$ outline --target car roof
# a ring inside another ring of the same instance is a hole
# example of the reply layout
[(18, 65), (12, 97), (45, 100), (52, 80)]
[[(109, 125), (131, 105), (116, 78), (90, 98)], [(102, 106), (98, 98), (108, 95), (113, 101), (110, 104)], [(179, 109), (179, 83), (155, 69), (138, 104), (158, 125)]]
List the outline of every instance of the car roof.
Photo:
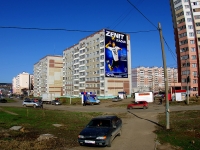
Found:
[(114, 115), (105, 115), (103, 116), (98, 116), (92, 119), (92, 120), (99, 119), (112, 119), (118, 116)]

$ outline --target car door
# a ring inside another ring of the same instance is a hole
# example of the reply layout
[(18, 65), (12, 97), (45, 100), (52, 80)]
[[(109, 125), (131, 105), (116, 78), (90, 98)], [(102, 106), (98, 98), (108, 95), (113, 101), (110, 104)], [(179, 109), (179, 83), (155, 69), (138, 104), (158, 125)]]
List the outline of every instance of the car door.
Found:
[(139, 102), (135, 102), (133, 106), (133, 108), (139, 108)]
[(141, 100), (138, 104), (138, 108), (143, 108), (143, 102)]
[(113, 127), (112, 132), (112, 138), (111, 136), (112, 140), (113, 140), (115, 136), (119, 133), (119, 123), (117, 122), (118, 118), (116, 117), (112, 119), (112, 129)]
[(33, 101), (28, 101), (28, 106), (33, 106)]

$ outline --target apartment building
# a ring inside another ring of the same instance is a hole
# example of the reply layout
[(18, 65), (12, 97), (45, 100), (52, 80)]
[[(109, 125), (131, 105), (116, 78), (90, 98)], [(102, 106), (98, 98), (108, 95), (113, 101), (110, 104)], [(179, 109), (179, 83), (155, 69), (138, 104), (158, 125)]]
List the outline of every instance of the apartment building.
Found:
[[(138, 91), (142, 91), (148, 89), (151, 91), (157, 92), (161, 90), (165, 89), (164, 74), (164, 69), (161, 67), (138, 67), (132, 69), (132, 83), (133, 89), (136, 88), (140, 90)], [(168, 81), (168, 85), (169, 87), (173, 87), (178, 81), (178, 76), (177, 69), (175, 68), (167, 68)]]
[[(192, 96), (196, 94), (200, 90), (198, 87), (200, 82), (198, 79), (199, 58), (200, 36), (200, 1), (194, 0), (170, 0), (171, 9), (173, 21), (174, 33), (177, 57), (178, 75), (178, 81), (182, 83), (182, 89), (187, 89), (187, 85), (189, 87), (189, 91)], [(189, 81), (188, 79), (189, 76)]]
[(23, 94), (23, 90), (25, 90), (30, 91), (33, 84), (32, 79), (33, 79), (33, 75), (30, 74), (26, 72), (23, 72), (17, 75), (17, 76), (12, 79), (12, 84), (13, 94)]
[(132, 86), (131, 83), (131, 60), (130, 35), (113, 31), (103, 29), (99, 31), (82, 39), (76, 44), (68, 48), (63, 51), (63, 95), (78, 95), (82, 92), (93, 92), (100, 96), (117, 95), (119, 91), (123, 91), (130, 95)]
[(57, 96), (61, 96), (62, 94), (62, 88), (63, 70), (63, 60), (62, 56), (52, 56), (48, 55), (39, 60), (35, 65), (34, 63), (34, 96), (38, 96), (42, 97), (43, 94), (50, 94), (55, 97)]

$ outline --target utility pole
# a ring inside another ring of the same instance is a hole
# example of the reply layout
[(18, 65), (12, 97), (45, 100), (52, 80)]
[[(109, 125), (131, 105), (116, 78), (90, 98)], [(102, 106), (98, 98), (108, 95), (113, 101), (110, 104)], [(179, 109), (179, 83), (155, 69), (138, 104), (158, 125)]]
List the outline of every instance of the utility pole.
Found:
[[(188, 68), (188, 64), (187, 59), (190, 59), (188, 58), (190, 57), (186, 58), (186, 71), (187, 77), (186, 76), (187, 89), (187, 93), (186, 91), (187, 95), (186, 100), (187, 105), (189, 105), (189, 81), (190, 83), (189, 78), (189, 73), (188, 75), (189, 70), (187, 68)], [(189, 54), (188, 55), (189, 57)]]
[[(71, 100), (72, 94), (72, 90), (73, 84), (72, 86), (73, 80), (73, 78), (72, 79), (71, 86), (70, 99), (70, 106), (71, 104)], [(68, 67), (70, 70), (72, 74), (73, 77), (73, 74), (73, 73), (71, 68), (69, 67)]]
[(160, 36), (161, 47), (162, 51), (162, 55), (163, 63), (164, 73), (165, 89), (165, 93), (166, 107), (166, 111), (165, 109), (166, 115), (166, 129), (170, 129), (169, 118), (169, 107), (168, 92), (168, 79), (167, 74), (166, 59), (164, 47), (163, 38), (161, 25), (162, 24), (158, 23), (158, 28)]

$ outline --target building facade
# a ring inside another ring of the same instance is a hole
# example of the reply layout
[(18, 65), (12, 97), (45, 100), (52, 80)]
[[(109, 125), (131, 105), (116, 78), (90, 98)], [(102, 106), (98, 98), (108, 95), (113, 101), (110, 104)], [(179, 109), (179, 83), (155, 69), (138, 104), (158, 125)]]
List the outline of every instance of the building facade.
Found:
[[(143, 91), (148, 89), (149, 91), (158, 92), (165, 89), (164, 74), (164, 69), (161, 67), (138, 67), (132, 69), (132, 83), (133, 89), (137, 89), (139, 91)], [(178, 81), (178, 76), (177, 69), (175, 68), (167, 68), (168, 81), (168, 85), (169, 87), (173, 87), (175, 83), (179, 82)]]
[(41, 59), (35, 64), (34, 65), (34, 96), (37, 97), (42, 97), (44, 93), (45, 94), (52, 94), (54, 97), (63, 95), (62, 94), (62, 88), (63, 70), (63, 60), (62, 56), (45, 56), (45, 57)]
[(200, 81), (198, 80), (199, 60), (200, 35), (200, 1), (194, 0), (170, 0), (170, 3), (173, 21), (174, 33), (177, 57), (178, 75), (178, 81), (182, 83), (182, 89), (188, 90), (188, 91), (192, 97), (193, 96), (200, 90), (198, 87)]
[(130, 36), (125, 34), (104, 29), (82, 39), (76, 44), (70, 47), (63, 51), (63, 95), (78, 95), (82, 92), (93, 92), (100, 96), (117, 95), (119, 91), (123, 91), (130, 95), (131, 91), (131, 75), (130, 77), (131, 69), (131, 59)]
[(33, 79), (33, 75), (32, 75), (28, 73), (24, 72), (17, 75), (17, 76), (12, 79), (12, 90), (13, 94), (23, 94), (23, 90), (30, 92), (31, 90), (31, 88), (33, 84), (32, 79)]

